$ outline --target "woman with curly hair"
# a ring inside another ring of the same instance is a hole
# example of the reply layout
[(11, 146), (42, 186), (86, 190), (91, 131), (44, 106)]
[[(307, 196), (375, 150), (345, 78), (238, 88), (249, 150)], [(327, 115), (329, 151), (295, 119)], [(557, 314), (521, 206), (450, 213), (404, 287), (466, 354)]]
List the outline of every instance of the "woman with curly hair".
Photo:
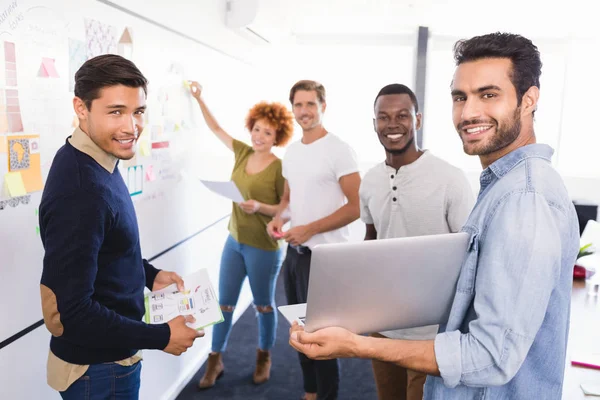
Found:
[(214, 326), (212, 341), (212, 351), (209, 356), (206, 370), (198, 385), (202, 389), (211, 388), (224, 372), (222, 353), (225, 349), (232, 325), (232, 315), (239, 296), (244, 279), (248, 276), (258, 317), (259, 333), (256, 366), (253, 376), (254, 384), (260, 384), (269, 380), (271, 364), (270, 351), (276, 340), (277, 314), (275, 310), (275, 287), (282, 260), (282, 252), (277, 242), (267, 233), (266, 225), (276, 213), (284, 188), (281, 160), (271, 152), (273, 146), (284, 146), (290, 139), (293, 133), (293, 117), (283, 104), (262, 102), (251, 108), (246, 118), (246, 127), (250, 133), (252, 146), (234, 139), (222, 129), (207, 107), (202, 97), (202, 87), (196, 82), (190, 82), (190, 90), (198, 103), (208, 127), (235, 155), (235, 161), (231, 177), (246, 200), (233, 206), (229, 227), (230, 234), (226, 240), (221, 259), (219, 285), (219, 299), (225, 321)]

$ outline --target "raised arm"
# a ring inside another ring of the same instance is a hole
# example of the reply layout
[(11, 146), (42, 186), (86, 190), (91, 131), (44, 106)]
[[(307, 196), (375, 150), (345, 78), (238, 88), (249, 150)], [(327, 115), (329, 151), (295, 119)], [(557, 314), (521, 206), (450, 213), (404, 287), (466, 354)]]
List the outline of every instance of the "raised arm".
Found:
[(233, 151), (233, 138), (225, 131), (221, 127), (218, 123), (213, 115), (208, 108), (204, 101), (202, 97), (202, 87), (199, 83), (195, 81), (190, 81), (190, 91), (192, 95), (197, 101), (200, 107), (202, 113), (207, 125), (210, 129), (217, 137), (220, 140), (231, 150)]

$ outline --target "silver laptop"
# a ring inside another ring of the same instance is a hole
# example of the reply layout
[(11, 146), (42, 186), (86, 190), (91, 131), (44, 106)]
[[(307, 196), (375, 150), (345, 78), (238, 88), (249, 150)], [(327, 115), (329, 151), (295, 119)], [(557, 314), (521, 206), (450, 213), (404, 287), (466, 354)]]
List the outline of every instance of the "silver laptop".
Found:
[(316, 246), (312, 253), (307, 304), (278, 307), (288, 321), (296, 320), (303, 324), (308, 333), (325, 327), (339, 326), (360, 334), (446, 323), (454, 297), (458, 277), (467, 252), (469, 234), (462, 232), (447, 234), (367, 241), (356, 243), (329, 244)]

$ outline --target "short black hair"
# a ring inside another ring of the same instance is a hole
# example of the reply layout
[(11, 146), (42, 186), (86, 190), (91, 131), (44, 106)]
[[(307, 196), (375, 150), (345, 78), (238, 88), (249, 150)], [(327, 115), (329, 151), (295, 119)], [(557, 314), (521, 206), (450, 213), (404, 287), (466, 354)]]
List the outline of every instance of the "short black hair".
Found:
[(85, 102), (86, 107), (90, 110), (92, 101), (100, 97), (100, 90), (105, 87), (120, 85), (136, 88), (142, 87), (147, 96), (147, 89), (148, 81), (134, 63), (127, 59), (118, 55), (110, 54), (95, 57), (88, 60), (79, 68), (75, 75), (75, 85), (74, 94)]
[(408, 86), (401, 84), (396, 83), (390, 84), (385, 86), (380, 90), (375, 99), (374, 104), (374, 108), (377, 101), (380, 96), (386, 95), (407, 94), (410, 98), (414, 106), (416, 114), (419, 110), (418, 102), (416, 96), (412, 90)]
[(530, 87), (534, 86), (540, 89), (540, 80), (542, 64), (539, 51), (532, 41), (522, 36), (516, 34), (496, 32), (456, 42), (454, 46), (454, 58), (457, 66), (463, 63), (488, 58), (506, 58), (511, 59), (512, 65), (511, 81), (516, 90), (518, 105), (520, 105), (524, 94)]

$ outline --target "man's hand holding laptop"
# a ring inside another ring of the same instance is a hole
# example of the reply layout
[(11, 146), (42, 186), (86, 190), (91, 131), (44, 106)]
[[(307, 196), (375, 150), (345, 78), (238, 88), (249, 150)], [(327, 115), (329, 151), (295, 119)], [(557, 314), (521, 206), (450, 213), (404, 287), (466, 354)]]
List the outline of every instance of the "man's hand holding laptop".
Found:
[(313, 333), (304, 332), (304, 328), (294, 321), (290, 329), (290, 335), (289, 344), (298, 351), (315, 360), (322, 360), (338, 358), (342, 358), (361, 357), (357, 352), (359, 348), (359, 342), (362, 337), (340, 327), (330, 327), (321, 329)]

